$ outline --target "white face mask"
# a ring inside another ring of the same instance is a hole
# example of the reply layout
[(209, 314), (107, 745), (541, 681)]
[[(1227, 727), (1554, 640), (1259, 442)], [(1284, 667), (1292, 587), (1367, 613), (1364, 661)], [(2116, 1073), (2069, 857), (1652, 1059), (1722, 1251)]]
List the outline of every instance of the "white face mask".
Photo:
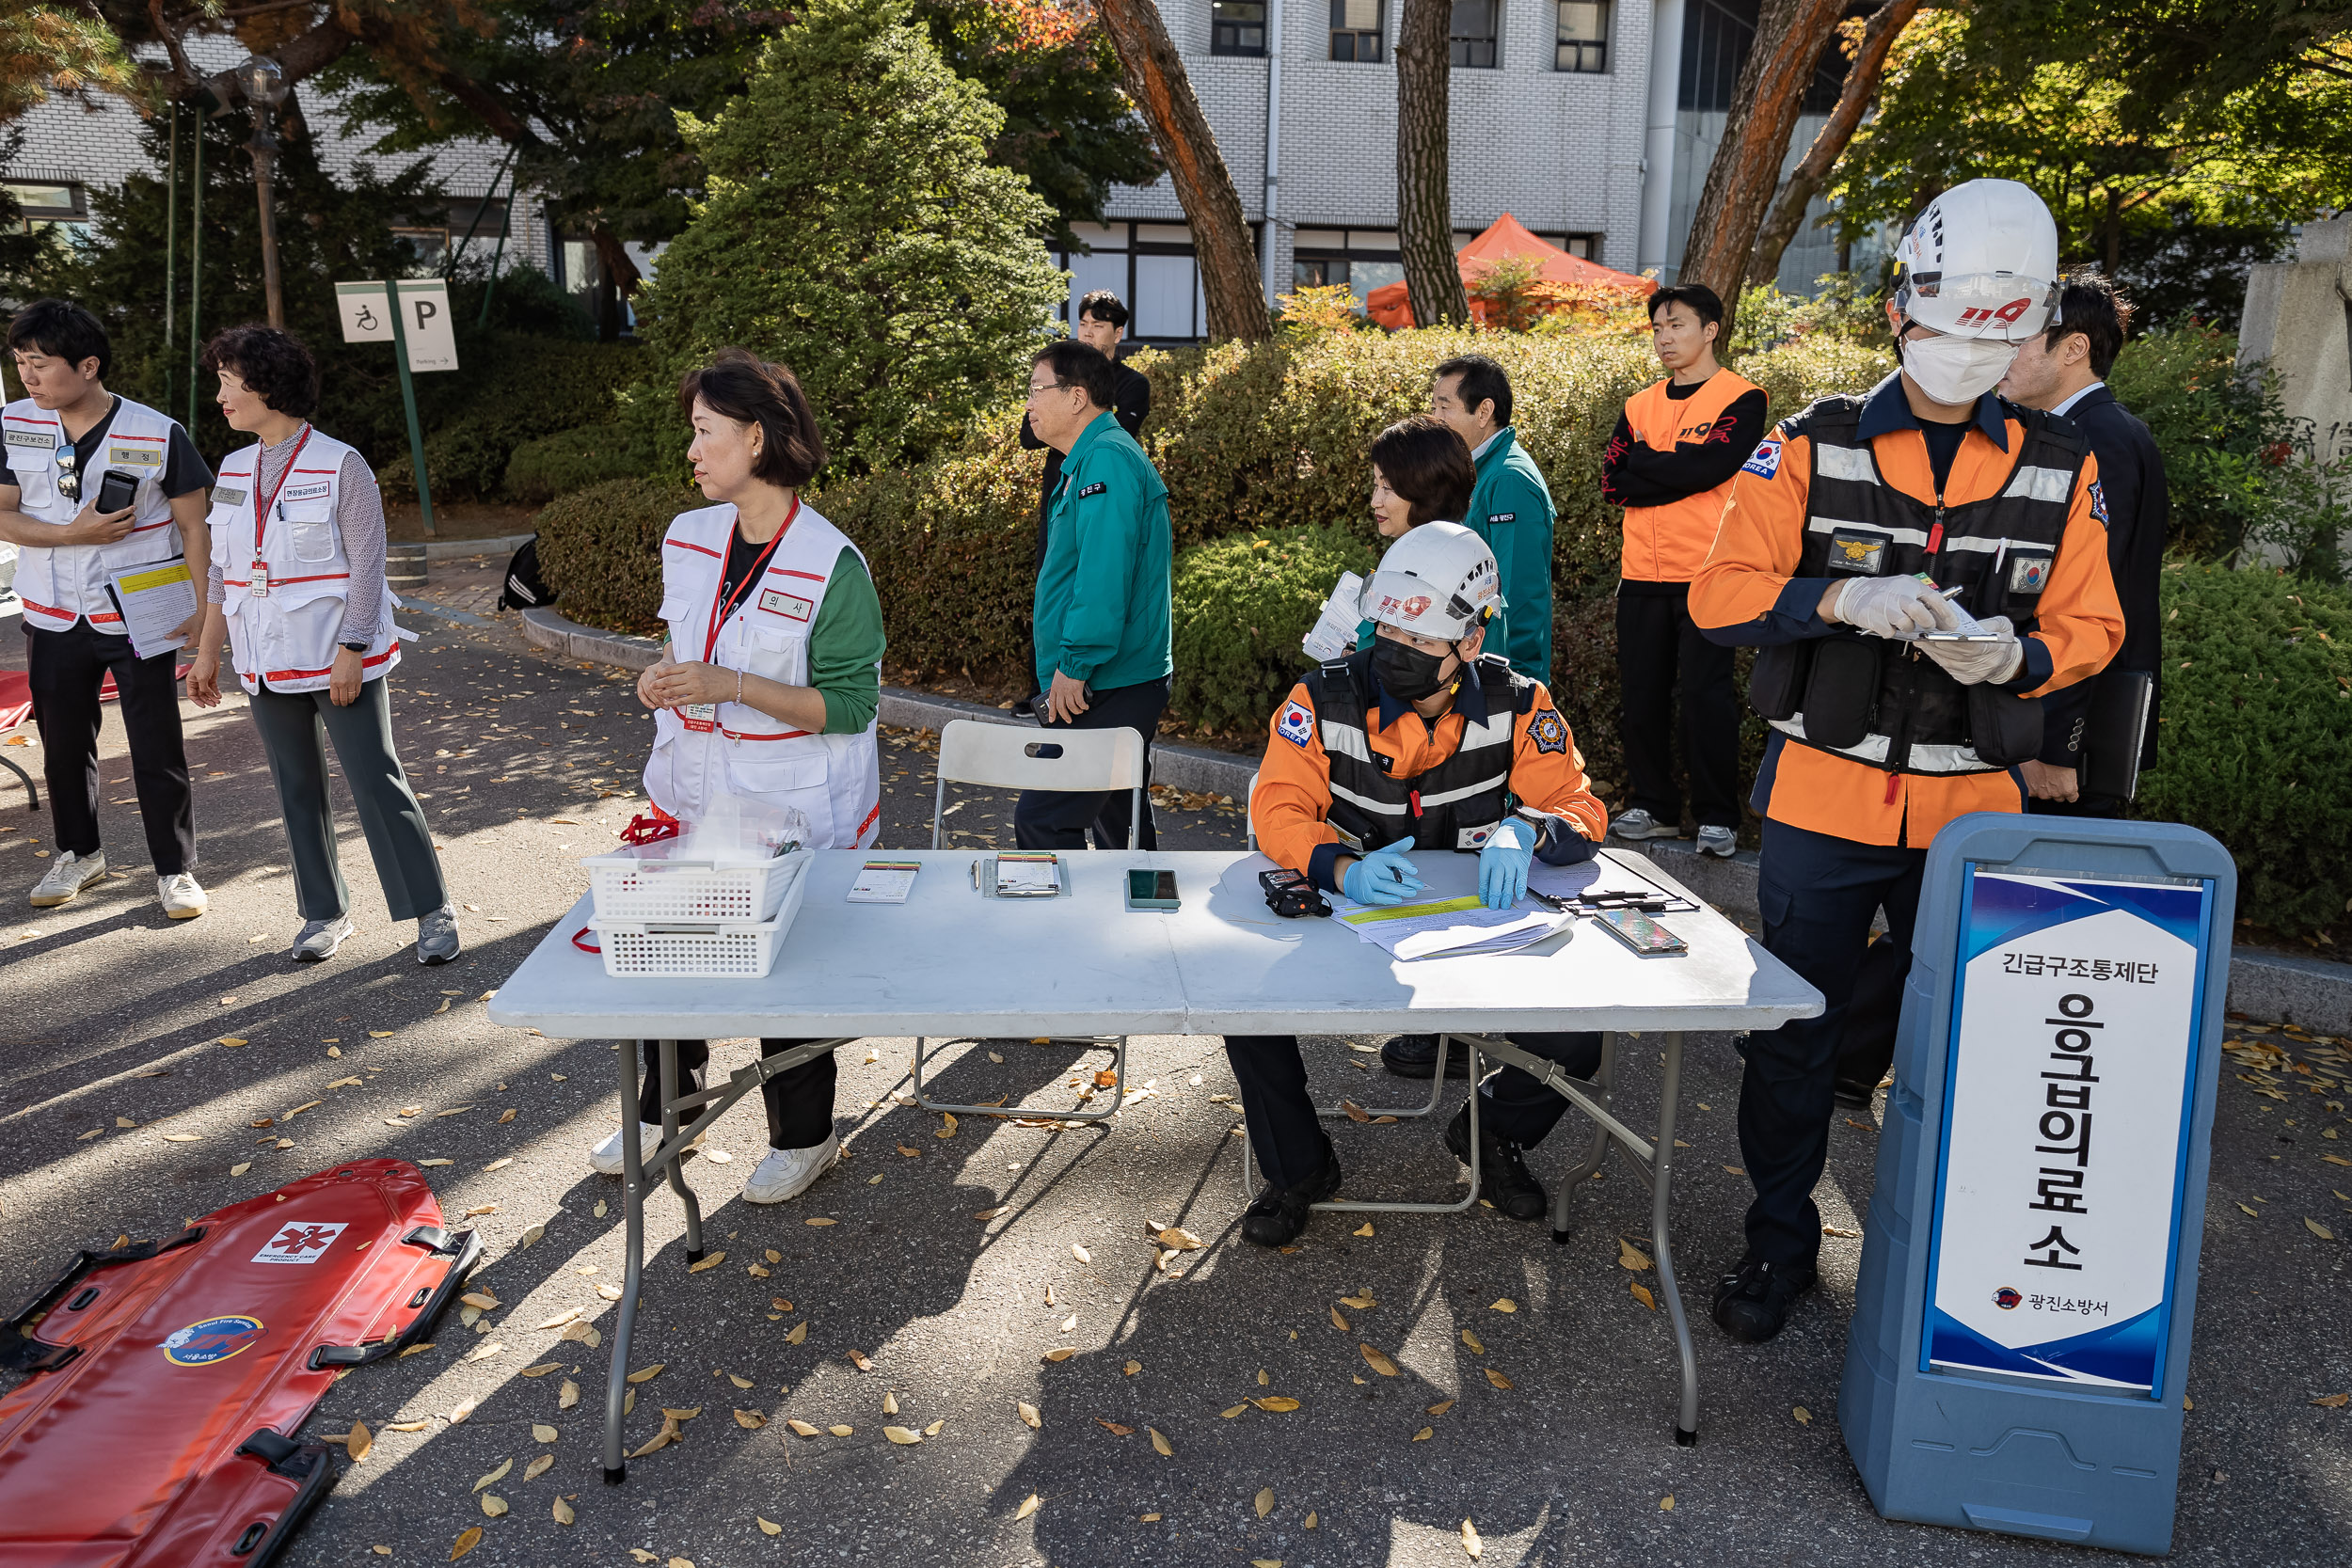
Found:
[(1999, 383), (2016, 356), (2017, 345), (2000, 341), (1943, 336), (1901, 341), (1902, 369), (1931, 401), (1948, 405), (1970, 404)]

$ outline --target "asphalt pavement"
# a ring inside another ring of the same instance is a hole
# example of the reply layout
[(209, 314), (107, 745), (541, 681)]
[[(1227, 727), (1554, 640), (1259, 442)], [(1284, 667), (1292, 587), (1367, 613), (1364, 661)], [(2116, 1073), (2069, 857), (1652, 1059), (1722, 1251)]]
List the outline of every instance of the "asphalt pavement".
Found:
[[(111, 879), (62, 910), (26, 907), (50, 835), (9, 783), (0, 822), (0, 1307), (25, 1299), (81, 1248), (150, 1236), (341, 1160), (388, 1154), (429, 1162), (445, 1211), (483, 1228), (491, 1250), (474, 1283), (501, 1303), (471, 1324), (449, 1318), (429, 1353), (356, 1370), (328, 1395), (306, 1433), (374, 1434), (280, 1561), (443, 1563), (478, 1527), (477, 1564), (798, 1563), (1431, 1565), (1468, 1562), (1467, 1519), (1485, 1564), (2043, 1564), (2105, 1553), (1878, 1519), (1842, 1447), (1836, 1393), (1878, 1133), (1873, 1115), (1839, 1113), (1820, 1200), (1828, 1224), (1821, 1285), (1772, 1345), (1733, 1346), (1704, 1317), (1708, 1287), (1739, 1251), (1737, 1059), (1724, 1037), (1693, 1037), (1687, 1061), (1677, 1242), (1702, 1362), (1702, 1440), (1674, 1446), (1675, 1358), (1664, 1315), (1638, 1300), (1623, 1243), (1647, 1249), (1647, 1196), (1619, 1169), (1584, 1188), (1568, 1242), (1493, 1216), (1375, 1216), (1369, 1235), (1321, 1215), (1293, 1253), (1242, 1244), (1238, 1117), (1218, 1040), (1170, 1037), (1133, 1041), (1129, 1081), (1152, 1089), (1107, 1125), (1076, 1132), (966, 1118), (955, 1129), (901, 1104), (912, 1041), (878, 1038), (840, 1053), (844, 1164), (795, 1203), (755, 1209), (738, 1196), (766, 1140), (755, 1104), (731, 1111), (687, 1164), (723, 1263), (689, 1275), (674, 1200), (650, 1202), (648, 1260), (632, 1449), (678, 1410), (683, 1438), (633, 1461), (625, 1486), (600, 1483), (601, 1351), (550, 1320), (610, 1325), (622, 1257), (617, 1183), (589, 1172), (584, 1152), (616, 1125), (612, 1041), (551, 1039), (489, 1024), (483, 1001), (586, 888), (578, 865), (643, 806), (637, 774), (651, 730), (625, 675), (529, 649), (473, 574), (437, 568), (432, 601), (402, 615), (422, 634), (393, 678), (397, 737), (441, 845), (468, 949), (458, 964), (421, 968), (409, 927), (389, 922), (345, 800), (343, 852), (359, 933), (326, 966), (292, 964), (293, 895), (268, 776), (241, 702), (187, 717), (209, 913), (173, 924), (155, 906), (117, 721), (108, 720), (101, 777)], [(2315, 1402), (2352, 1390), (2348, 1069), (2328, 1041), (2233, 1028), (2240, 1046), (2220, 1098), (2174, 1557), (2197, 1564), (2334, 1565), (2352, 1559), (2352, 1406)], [(1447, 1195), (1465, 1178), (1426, 1122), (1336, 1126), (1350, 1196)], [(1103, 1057), (990, 1040), (961, 1048), (946, 1090), (1066, 1106)], [(884, 847), (927, 844), (933, 788), (925, 736), (884, 734)], [(1426, 1088), (1387, 1077), (1357, 1040), (1308, 1042), (1320, 1092), (1401, 1105)], [(1163, 842), (1181, 848), (1239, 845), (1239, 813), (1199, 798), (1162, 807)], [(1009, 800), (953, 793), (955, 843), (1009, 844)], [(1652, 1115), (1656, 1052), (1628, 1045), (1629, 1117)], [(1203, 1243), (1164, 1259), (1146, 1232), (1171, 1226)], [(1539, 1176), (1569, 1163), (1565, 1132), (1533, 1158)], [(751, 1059), (755, 1041), (719, 1042), (722, 1068)]]

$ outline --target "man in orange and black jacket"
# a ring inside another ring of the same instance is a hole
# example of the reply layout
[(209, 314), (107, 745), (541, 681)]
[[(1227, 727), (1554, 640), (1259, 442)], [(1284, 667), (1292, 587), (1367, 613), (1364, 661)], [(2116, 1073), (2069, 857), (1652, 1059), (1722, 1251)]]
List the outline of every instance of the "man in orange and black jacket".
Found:
[[(2006, 403), (1992, 392), (2022, 338), (2042, 329), (2058, 268), (2056, 229), (2036, 196), (2010, 181), (1974, 181), (1936, 198), (1898, 250), (1904, 279), (1888, 309), (1903, 368), (1865, 396), (1826, 398), (1778, 426), (1743, 467), (1690, 601), (1694, 621), (1718, 641), (1760, 649), (1750, 697), (1773, 728), (1751, 803), (1766, 817), (1758, 894), (1766, 947), (1823, 993), (1822, 1015), (1747, 1037), (1739, 1124), (1743, 1162), (1756, 1194), (1745, 1218), (1746, 1255), (1715, 1291), (1714, 1318), (1737, 1340), (1771, 1339), (1812, 1281), (1822, 1230), (1810, 1195), (1825, 1165), (1839, 1037), (1875, 912), (1884, 908), (1890, 941), (1909, 954), (1928, 843), (1950, 820), (1972, 812), (2022, 812), (2026, 795), (2016, 768), (2042, 747), (2041, 696), (2093, 676), (2120, 647), (2124, 625), (2108, 567), (2096, 459), (2067, 421)], [(1979, 641), (1932, 641), (1967, 631), (1958, 610), (1983, 622)]]
[[(1378, 631), (1371, 646), (1307, 674), (1274, 717), (1249, 814), (1261, 852), (1323, 888), (1364, 904), (1398, 904), (1422, 887), (1410, 854), (1477, 851), (1482, 896), (1492, 908), (1509, 908), (1525, 893), (1531, 860), (1564, 865), (1590, 859), (1606, 828), (1606, 811), (1591, 791), (1573, 736), (1544, 687), (1481, 650), (1501, 602), (1495, 557), (1474, 531), (1452, 522), (1427, 522), (1393, 543), (1364, 593), (1363, 608)], [(1305, 1227), (1311, 1206), (1338, 1190), (1341, 1167), (1312, 1105), (1295, 1037), (1228, 1036), (1225, 1044), (1245, 1108), (1248, 1139), (1268, 1185), (1244, 1217), (1244, 1239), (1267, 1246), (1287, 1244)], [(1520, 1069), (1508, 1066), (1480, 1086), (1479, 1151), (1482, 1180), (1499, 1213), (1525, 1222), (1546, 1213), (1547, 1195), (1526, 1168), (1522, 1152), (1547, 1135), (1568, 1103)], [(1602, 1056), (1597, 1032), (1513, 1033), (1514, 1042), (1588, 1079)], [(1470, 1163), (1468, 1106), (1444, 1130), (1448, 1148)]]
[(1679, 698), (1679, 728), (1700, 852), (1724, 859), (1737, 850), (1740, 719), (1731, 649), (1703, 637), (1688, 612), (1689, 585), (1708, 557), (1735, 474), (1764, 434), (1768, 402), (1763, 389), (1720, 366), (1714, 355), (1725, 314), (1718, 295), (1701, 284), (1658, 289), (1649, 301), (1653, 348), (1669, 375), (1629, 399), (1602, 457), (1603, 499), (1624, 509), (1621, 574), (1615, 608), (1621, 737), (1629, 778), (1629, 800), (1611, 830), (1626, 841), (1681, 836), (1683, 793), (1674, 776), (1675, 708)]

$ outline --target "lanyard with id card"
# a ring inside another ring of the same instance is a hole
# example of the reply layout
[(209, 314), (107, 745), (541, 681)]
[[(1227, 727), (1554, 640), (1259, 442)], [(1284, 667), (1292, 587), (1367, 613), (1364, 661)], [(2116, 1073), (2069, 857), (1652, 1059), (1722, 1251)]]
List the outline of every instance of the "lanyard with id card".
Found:
[(307, 443), (311, 428), (306, 421), (299, 438), (266, 502), (262, 499), (259, 485), (261, 455), (256, 453), (254, 501), (254, 548), (248, 574), (248, 594), (256, 598), (268, 596), (270, 590), (269, 569), (262, 553), (264, 529), (267, 515), (273, 510)]
[[(764, 576), (767, 564), (797, 517), (801, 500), (795, 495), (785, 520), (739, 583), (729, 593), (723, 563), (714, 594), (712, 610), (707, 627), (703, 663), (710, 664), (721, 628), (741, 605), (751, 590)], [(686, 729), (692, 733), (710, 733), (716, 729), (717, 703), (696, 703), (683, 705), (678, 711)]]

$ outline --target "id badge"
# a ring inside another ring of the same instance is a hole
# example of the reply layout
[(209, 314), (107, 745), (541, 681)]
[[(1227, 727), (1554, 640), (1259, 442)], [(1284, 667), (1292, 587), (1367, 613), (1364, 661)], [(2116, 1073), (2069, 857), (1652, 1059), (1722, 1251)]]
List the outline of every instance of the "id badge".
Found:
[(250, 564), (248, 581), (249, 595), (257, 598), (269, 596), (269, 569), (265, 562), (257, 559)]
[(680, 711), (685, 726), (689, 731), (698, 733), (709, 733), (715, 730), (716, 704), (708, 703), (686, 705)]

